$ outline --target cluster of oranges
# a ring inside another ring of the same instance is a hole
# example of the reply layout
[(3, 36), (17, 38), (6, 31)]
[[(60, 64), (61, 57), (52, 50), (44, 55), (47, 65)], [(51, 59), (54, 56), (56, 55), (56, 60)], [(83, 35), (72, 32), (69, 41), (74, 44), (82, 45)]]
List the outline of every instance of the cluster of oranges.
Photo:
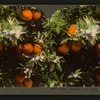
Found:
[[(72, 51), (77, 52), (82, 48), (82, 45), (80, 41), (76, 41), (78, 42), (73, 42), (75, 43), (71, 44), (71, 47), (67, 44), (69, 43), (64, 43), (57, 48), (58, 52), (63, 53), (61, 54), (66, 54), (70, 51), (70, 47), (72, 50)], [(74, 37), (75, 37), (75, 33), (77, 29), (76, 28), (74, 24), (72, 24), (67, 28), (68, 34), (69, 34), (73, 36)], [(100, 56), (100, 43), (97, 43), (96, 48), (97, 55), (98, 53)]]
[(82, 47), (82, 45), (80, 41), (78, 41), (74, 43), (70, 46), (69, 47), (68, 43), (64, 43), (57, 48), (58, 52), (63, 53), (61, 54), (66, 54), (70, 51), (70, 47), (74, 52), (78, 52)]
[(18, 73), (20, 74), (16, 74), (15, 77), (15, 81), (18, 83), (23, 83), (23, 86), (26, 87), (32, 87), (33, 83), (31, 79), (29, 78), (25, 78), (23, 74), (24, 73)]
[[(67, 44), (69, 43), (64, 43), (57, 48), (58, 52), (63, 53), (61, 54), (66, 54), (70, 51), (70, 47), (74, 52), (77, 52), (81, 49), (82, 45), (80, 41), (76, 41), (78, 42), (74, 42), (71, 46), (71, 47)], [(74, 24), (72, 24), (68, 27), (70, 28), (67, 28), (68, 33), (73, 36), (75, 37), (76, 28), (75, 28)]]
[(26, 9), (22, 11), (21, 14), (22, 18), (26, 21), (31, 21), (33, 19), (36, 21), (40, 19), (42, 16), (41, 11), (36, 11), (34, 10), (32, 11), (28, 9)]
[(42, 46), (36, 43), (33, 44), (33, 45), (30, 43), (25, 43), (27, 44), (22, 45), (24, 44), (19, 44), (17, 47), (17, 54), (20, 55), (23, 53), (27, 54), (28, 55), (33, 53), (37, 55), (41, 53), (42, 49)]

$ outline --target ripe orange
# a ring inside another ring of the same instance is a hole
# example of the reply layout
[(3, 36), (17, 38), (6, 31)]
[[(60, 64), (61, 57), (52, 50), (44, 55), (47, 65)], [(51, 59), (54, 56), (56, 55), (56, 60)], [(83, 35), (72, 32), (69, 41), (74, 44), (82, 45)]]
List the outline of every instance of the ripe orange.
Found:
[(1, 41), (0, 43), (0, 51), (2, 51), (3, 47), (3, 45)]
[(36, 11), (33, 13), (33, 17), (35, 21), (39, 20), (41, 17), (42, 16), (40, 11)]
[(96, 81), (100, 82), (100, 73), (97, 73), (96, 76)]
[(15, 79), (16, 82), (21, 83), (24, 81), (24, 76), (21, 72), (20, 74), (16, 74)]
[(100, 43), (98, 43), (96, 47), (97, 53), (100, 54)]
[(32, 20), (33, 16), (33, 12), (32, 14), (31, 10), (25, 9), (27, 10), (23, 10), (21, 14), (23, 18), (25, 21), (29, 21)]
[(77, 42), (71, 45), (71, 49), (75, 52), (77, 52), (81, 49), (82, 45), (78, 40)]
[(23, 83), (24, 86), (27, 87), (32, 87), (33, 83), (31, 79), (30, 78), (26, 78)]
[(70, 25), (68, 29), (68, 33), (74, 36), (76, 35), (74, 34), (76, 30), (75, 26), (74, 25), (73, 23), (72, 25)]
[(34, 46), (33, 50), (34, 48), (33, 52), (37, 55), (38, 53), (39, 55), (42, 50), (42, 46), (36, 43), (35, 42)]
[(24, 44), (23, 48), (23, 52), (28, 55), (29, 53), (30, 55), (33, 51), (33, 45), (31, 43), (28, 43)]
[(68, 47), (67, 43), (64, 43), (57, 48), (57, 49), (60, 53), (65, 54), (67, 54), (69, 52), (70, 48)]
[(17, 50), (16, 51), (18, 55), (21, 55), (23, 51), (23, 44), (19, 44), (17, 47)]

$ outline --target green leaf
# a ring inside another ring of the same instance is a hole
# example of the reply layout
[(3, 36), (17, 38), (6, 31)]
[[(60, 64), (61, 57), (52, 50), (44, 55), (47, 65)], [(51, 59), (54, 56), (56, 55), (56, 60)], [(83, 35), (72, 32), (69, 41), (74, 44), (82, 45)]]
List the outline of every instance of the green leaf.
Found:
[(48, 84), (50, 85), (52, 83), (50, 78), (48, 76)]
[(80, 69), (78, 69), (74, 72), (77, 73), (78, 73), (82, 70)]
[(18, 64), (23, 67), (24, 65), (21, 63)]
[(68, 41), (70, 39), (68, 38), (64, 39), (63, 39), (60, 44), (61, 44)]
[(38, 38), (40, 38), (40, 31), (38, 31)]
[(73, 75), (70, 75), (66, 78), (73, 78)]
[(55, 67), (54, 64), (51, 64), (50, 67), (50, 72), (54, 71)]
[(75, 81), (74, 79), (74, 82), (78, 82), (80, 81), (76, 79)]
[(59, 19), (58, 23), (60, 26), (64, 26), (68, 23), (65, 23), (68, 21), (66, 21), (61, 18), (62, 19)]
[(57, 69), (61, 72), (62, 72), (62, 68), (60, 64), (58, 62), (57, 65)]
[(55, 57), (55, 55), (51, 54), (49, 54), (49, 59), (51, 59)]
[(59, 35), (60, 31), (60, 28), (59, 24), (56, 28), (56, 31)]
[(1, 76), (3, 73), (0, 73)]
[(62, 80), (64, 76), (64, 73), (62, 73), (60, 77), (60, 80)]
[(42, 67), (41, 66), (41, 71), (43, 71), (49, 66), (46, 65)]
[(53, 73), (54, 78), (57, 80), (59, 80), (58, 75), (55, 73)]
[(100, 66), (96, 66), (95, 68), (100, 68)]

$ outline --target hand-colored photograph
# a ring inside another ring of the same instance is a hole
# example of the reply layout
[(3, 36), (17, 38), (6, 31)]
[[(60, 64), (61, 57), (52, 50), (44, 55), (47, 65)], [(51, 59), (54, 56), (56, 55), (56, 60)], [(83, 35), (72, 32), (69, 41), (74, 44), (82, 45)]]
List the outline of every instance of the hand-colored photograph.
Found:
[(63, 7), (62, 9), (59, 9), (52, 14), (50, 19), (42, 10), (37, 8), (33, 6), (15, 5), (0, 5), (0, 87), (42, 87), (100, 87), (100, 6), (88, 5), (82, 5), (74, 6), (72, 5)]

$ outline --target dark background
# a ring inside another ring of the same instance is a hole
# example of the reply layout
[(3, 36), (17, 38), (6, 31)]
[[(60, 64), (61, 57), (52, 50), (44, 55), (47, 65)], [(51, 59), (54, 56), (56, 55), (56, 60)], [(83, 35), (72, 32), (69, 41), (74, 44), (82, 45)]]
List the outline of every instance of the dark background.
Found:
[(0, 100), (100, 100), (100, 96), (50, 96), (52, 95), (46, 96), (31, 96), (27, 95), (29, 96), (23, 95), (25, 96), (19, 96), (16, 95), (12, 96), (0, 96)]
[(100, 3), (100, 0), (0, 0), (0, 4), (96, 4)]
[[(85, 4), (90, 5), (90, 4), (94, 5), (94, 4), (98, 5), (100, 4), (100, 0), (0, 0), (0, 4), (14, 4), (29, 5), (27, 4), (33, 5), (37, 5), (42, 4), (40, 5), (44, 4), (47, 5), (45, 4), (51, 5), (49, 4), (56, 5), (64, 4), (66, 5), (70, 5), (83, 4), (83, 5)], [(11, 95), (7, 96), (9, 95), (4, 95), (2, 96), (1, 94), (0, 99), (1, 100), (49, 100), (47, 99), (52, 100), (99, 100), (100, 98), (100, 96), (31, 96), (27, 95), (29, 96), (23, 95), (24, 96), (18, 95), (20, 96), (16, 95), (11, 96), (13, 95)]]

